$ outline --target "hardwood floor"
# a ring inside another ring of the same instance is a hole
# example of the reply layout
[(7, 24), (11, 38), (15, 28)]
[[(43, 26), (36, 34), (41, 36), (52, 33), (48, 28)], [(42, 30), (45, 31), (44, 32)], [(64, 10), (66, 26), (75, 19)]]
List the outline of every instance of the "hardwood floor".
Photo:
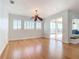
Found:
[(4, 53), (3, 54), (1, 59), (79, 59), (79, 45), (67, 44), (62, 44), (62, 42), (51, 39), (47, 39), (42, 38), (38, 39), (32, 39), (20, 41), (16, 41), (10, 42), (9, 43)]

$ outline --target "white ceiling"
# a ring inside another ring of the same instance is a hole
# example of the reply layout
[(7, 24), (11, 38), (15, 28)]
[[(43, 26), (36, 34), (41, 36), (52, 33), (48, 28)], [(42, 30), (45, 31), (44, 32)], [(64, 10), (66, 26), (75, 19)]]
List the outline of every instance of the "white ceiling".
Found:
[(24, 6), (24, 8), (26, 11), (28, 15), (29, 16), (32, 12), (33, 9), (38, 8), (39, 10), (40, 17), (41, 16), (45, 16), (43, 17), (48, 16), (50, 16), (48, 15), (54, 14), (58, 12), (62, 11), (66, 9), (70, 9), (77, 10), (78, 12), (79, 8), (78, 6), (79, 4), (79, 0), (13, 0), (15, 1), (15, 5), (18, 4), (20, 6), (18, 7)]

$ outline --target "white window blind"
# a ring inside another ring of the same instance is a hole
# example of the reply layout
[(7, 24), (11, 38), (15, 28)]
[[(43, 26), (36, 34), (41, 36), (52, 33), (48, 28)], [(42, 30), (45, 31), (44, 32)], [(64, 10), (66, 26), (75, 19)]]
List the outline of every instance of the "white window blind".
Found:
[(42, 27), (41, 22), (36, 22), (36, 29), (41, 29)]
[(15, 30), (20, 29), (21, 29), (21, 20), (13, 20), (13, 29), (17, 29)]
[(34, 22), (32, 21), (25, 21), (24, 24), (24, 29), (34, 29)]

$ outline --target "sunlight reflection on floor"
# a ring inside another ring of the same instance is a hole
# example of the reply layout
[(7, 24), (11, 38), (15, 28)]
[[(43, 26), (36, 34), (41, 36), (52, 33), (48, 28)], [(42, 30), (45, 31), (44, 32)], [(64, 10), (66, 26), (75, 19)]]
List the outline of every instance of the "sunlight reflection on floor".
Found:
[[(59, 58), (57, 59), (62, 59), (63, 57), (62, 58), (63, 52), (63, 46), (61, 41), (58, 41), (54, 39), (50, 38), (49, 50), (49, 54), (51, 58), (49, 59), (54, 58), (52, 59), (56, 59)], [(53, 55), (53, 56), (52, 57), (52, 55)], [(57, 56), (58, 57), (56, 57), (56, 56)]]

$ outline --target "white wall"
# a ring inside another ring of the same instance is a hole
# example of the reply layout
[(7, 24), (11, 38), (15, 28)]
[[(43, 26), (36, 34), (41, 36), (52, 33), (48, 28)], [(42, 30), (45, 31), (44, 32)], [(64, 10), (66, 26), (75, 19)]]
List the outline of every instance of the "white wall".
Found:
[(63, 21), (63, 41), (64, 43), (68, 43), (69, 41), (69, 35), (68, 31), (69, 33), (68, 24), (69, 24), (68, 21), (68, 11), (66, 10), (67, 11), (63, 11), (54, 15), (48, 16), (50, 17), (45, 18), (44, 25), (44, 31), (45, 37), (51, 37), (49, 36), (50, 34), (50, 21), (54, 19), (56, 19), (62, 17)]
[[(24, 21), (29, 20), (27, 21), (31, 21), (34, 20), (30, 18), (32, 17), (27, 16), (15, 15), (10, 14), (9, 21), (9, 37), (8, 35), (10, 41), (11, 40), (16, 40), (20, 39), (18, 40), (22, 39), (35, 38), (42, 37), (43, 35), (43, 26), (41, 30), (35, 30), (37, 29), (31, 30), (25, 30), (24, 27)], [(14, 30), (13, 27), (13, 20), (15, 20), (15, 19), (19, 20), (17, 19), (21, 20), (22, 25), (20, 26), (22, 27), (21, 30)], [(42, 23), (42, 25), (43, 25), (43, 24)]]
[[(6, 4), (7, 2), (3, 0), (0, 0), (0, 55), (1, 55), (4, 49), (8, 42), (7, 38), (8, 40), (8, 17), (7, 8)], [(5, 4), (5, 2), (6, 2), (6, 3)]]

